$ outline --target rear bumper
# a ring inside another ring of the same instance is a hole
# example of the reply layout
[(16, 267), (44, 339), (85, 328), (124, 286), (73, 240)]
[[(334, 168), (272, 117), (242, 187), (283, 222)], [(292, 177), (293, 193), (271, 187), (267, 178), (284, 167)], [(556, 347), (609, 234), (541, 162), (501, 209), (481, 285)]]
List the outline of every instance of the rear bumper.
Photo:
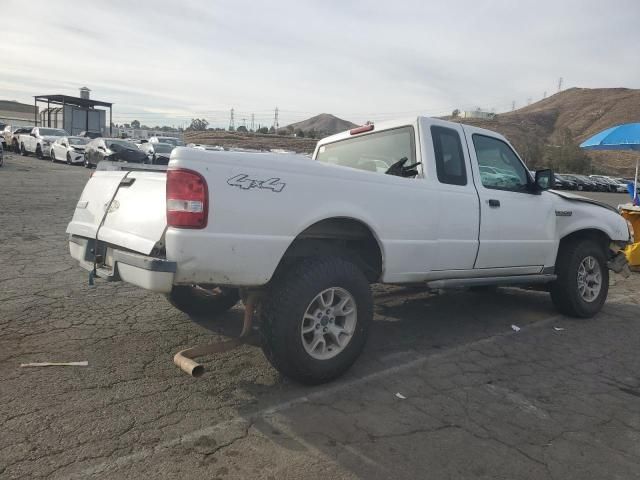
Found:
[[(100, 263), (96, 265), (96, 275), (108, 281), (123, 281), (151, 291), (167, 293), (171, 291), (176, 270), (176, 263), (164, 259), (147, 256), (111, 247), (107, 245), (99, 244), (98, 247)], [(71, 256), (87, 271), (93, 271), (95, 255), (95, 240), (71, 235), (69, 239), (69, 248)]]

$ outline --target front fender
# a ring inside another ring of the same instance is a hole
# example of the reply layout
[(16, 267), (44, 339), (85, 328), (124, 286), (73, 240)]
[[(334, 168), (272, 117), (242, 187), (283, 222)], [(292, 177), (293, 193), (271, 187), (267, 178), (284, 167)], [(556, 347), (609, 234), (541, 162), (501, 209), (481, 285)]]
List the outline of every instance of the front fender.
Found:
[(557, 226), (558, 238), (561, 239), (571, 234), (581, 230), (597, 230), (602, 232), (614, 241), (627, 242), (631, 239), (626, 221), (620, 214), (606, 207), (600, 206), (596, 204), (582, 201), (578, 198), (569, 200), (558, 196), (554, 198), (555, 211), (557, 222)]

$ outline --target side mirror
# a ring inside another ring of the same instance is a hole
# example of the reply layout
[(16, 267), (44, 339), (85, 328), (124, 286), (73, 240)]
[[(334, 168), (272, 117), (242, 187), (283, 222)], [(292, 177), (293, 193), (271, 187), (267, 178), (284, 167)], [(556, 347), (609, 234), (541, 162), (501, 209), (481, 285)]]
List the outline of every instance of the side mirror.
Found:
[(555, 186), (555, 181), (553, 171), (550, 169), (545, 169), (541, 170), (537, 170), (535, 173), (535, 184), (538, 191), (547, 190)]

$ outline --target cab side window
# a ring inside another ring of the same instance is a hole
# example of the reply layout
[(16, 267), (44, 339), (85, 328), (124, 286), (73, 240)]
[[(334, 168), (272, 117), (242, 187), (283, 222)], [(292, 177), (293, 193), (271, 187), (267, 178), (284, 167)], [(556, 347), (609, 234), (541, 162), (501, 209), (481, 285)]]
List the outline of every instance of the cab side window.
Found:
[(529, 176), (524, 165), (510, 147), (504, 142), (496, 138), (486, 136), (473, 133), (472, 137), (480, 172), (480, 179), (482, 184), (485, 188), (520, 192), (527, 191), (529, 180)]
[(431, 133), (433, 142), (436, 164), (436, 171), (439, 182), (445, 184), (459, 185), (463, 186), (467, 184), (467, 179), (465, 161), (460, 137), (457, 131), (453, 129), (437, 126), (431, 126)]

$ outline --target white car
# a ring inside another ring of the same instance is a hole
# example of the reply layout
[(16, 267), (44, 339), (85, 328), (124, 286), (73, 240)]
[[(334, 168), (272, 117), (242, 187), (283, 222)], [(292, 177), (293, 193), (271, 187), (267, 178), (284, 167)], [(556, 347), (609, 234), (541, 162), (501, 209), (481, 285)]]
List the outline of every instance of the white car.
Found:
[(60, 161), (64, 161), (68, 164), (84, 164), (84, 156), (85, 146), (90, 139), (85, 137), (69, 136), (57, 139), (51, 146), (49, 154), (52, 162)]
[[(599, 312), (607, 298), (610, 268), (620, 272), (627, 264), (621, 249), (633, 240), (629, 225), (613, 207), (583, 197), (548, 190), (554, 174), (548, 169), (531, 175), (509, 142), (500, 134), (475, 127), (426, 117), (362, 126), (318, 141), (312, 160), (301, 155), (229, 151), (209, 152), (179, 147), (167, 167), (103, 162), (86, 184), (67, 229), (71, 256), (94, 277), (126, 282), (167, 295), (174, 306), (188, 313), (217, 313), (232, 307), (241, 296), (246, 306), (245, 333), (256, 314), (266, 356), (282, 373), (302, 383), (321, 383), (337, 377), (350, 367), (362, 350), (374, 316), (370, 283), (423, 284), (425, 289), (496, 285), (545, 286), (560, 313), (587, 318)], [(480, 175), (485, 166), (500, 168), (513, 181), (505, 182), (495, 174)], [(390, 166), (383, 173), (372, 157)]]
[(51, 146), (57, 139), (69, 135), (66, 131), (62, 129), (42, 127), (34, 127), (29, 134), (21, 134), (18, 139), (20, 152), (23, 156), (34, 153), (39, 158), (50, 155)]

